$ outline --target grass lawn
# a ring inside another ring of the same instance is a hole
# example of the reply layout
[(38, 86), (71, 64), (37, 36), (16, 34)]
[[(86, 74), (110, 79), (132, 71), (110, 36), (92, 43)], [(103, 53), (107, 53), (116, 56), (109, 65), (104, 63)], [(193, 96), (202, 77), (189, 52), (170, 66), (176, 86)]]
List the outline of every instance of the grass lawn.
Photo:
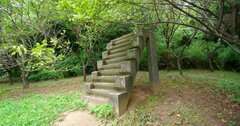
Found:
[[(231, 125), (238, 125), (240, 118), (240, 73), (217, 71), (213, 73), (203, 70), (184, 70), (184, 76), (179, 76), (178, 71), (160, 71), (160, 79), (161, 83), (158, 94), (154, 94), (149, 91), (149, 87), (148, 72), (138, 72), (135, 82), (128, 110), (124, 115), (119, 118), (114, 117), (110, 120), (105, 118), (101, 119), (112, 125), (166, 125)], [(76, 77), (74, 78), (70, 78), (58, 80), (43, 81), (35, 83), (31, 83), (30, 89), (22, 89), (20, 83), (17, 83), (13, 86), (9, 87), (6, 82), (0, 81), (0, 126), (39, 125), (50, 125), (60, 117), (62, 112), (88, 109), (89, 111), (87, 104), (79, 98), (83, 92), (84, 83), (82, 81), (82, 77)]]

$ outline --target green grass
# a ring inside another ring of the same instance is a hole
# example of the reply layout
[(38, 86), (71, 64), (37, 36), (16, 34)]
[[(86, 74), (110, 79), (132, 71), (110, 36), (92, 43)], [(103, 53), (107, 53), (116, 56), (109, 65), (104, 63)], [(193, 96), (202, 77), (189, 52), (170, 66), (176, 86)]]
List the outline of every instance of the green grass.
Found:
[(113, 111), (113, 106), (111, 104), (107, 103), (106, 104), (98, 105), (94, 106), (89, 108), (91, 112), (91, 113), (95, 114), (98, 118), (102, 118), (102, 117), (106, 118), (112, 116), (110, 115), (114, 116)]
[(223, 71), (218, 71), (211, 73), (212, 72), (208, 72), (199, 74), (191, 74), (191, 72), (187, 72), (187, 74), (185, 74), (193, 80), (201, 81), (205, 81), (208, 85), (209, 86), (216, 89), (216, 90), (220, 90), (229, 93), (227, 94), (231, 97), (232, 101), (234, 101), (238, 102), (238, 101), (240, 98), (240, 73), (229, 72)]
[(0, 94), (2, 94), (10, 91), (13, 90), (21, 89), (23, 87), (17, 86), (9, 86), (11, 87), (6, 87), (2, 89), (0, 89)]
[(14, 126), (46, 126), (50, 125), (52, 121), (56, 119), (60, 114), (61, 112), (73, 110), (85, 109), (86, 107), (86, 103), (82, 100), (79, 98), (80, 94), (54, 94), (52, 95), (32, 95), (24, 96), (21, 98), (17, 100), (12, 99), (4, 100), (0, 102), (0, 126), (7, 126), (5, 125)]

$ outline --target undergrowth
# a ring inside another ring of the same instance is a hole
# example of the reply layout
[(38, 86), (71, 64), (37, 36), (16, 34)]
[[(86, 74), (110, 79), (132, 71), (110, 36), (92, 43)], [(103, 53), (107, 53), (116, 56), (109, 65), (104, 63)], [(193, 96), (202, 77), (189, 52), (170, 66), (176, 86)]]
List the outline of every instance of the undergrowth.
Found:
[(106, 118), (114, 115), (113, 112), (113, 106), (111, 104), (107, 103), (106, 104), (98, 105), (94, 106), (89, 108), (92, 114), (93, 113), (94, 114), (99, 118), (105, 117)]

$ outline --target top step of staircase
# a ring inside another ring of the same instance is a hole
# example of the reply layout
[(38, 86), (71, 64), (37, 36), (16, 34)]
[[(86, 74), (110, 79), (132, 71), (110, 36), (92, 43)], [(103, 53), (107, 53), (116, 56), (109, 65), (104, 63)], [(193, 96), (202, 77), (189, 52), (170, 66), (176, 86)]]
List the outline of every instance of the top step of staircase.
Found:
[(132, 32), (133, 33), (130, 33), (121, 37), (111, 40), (111, 43), (112, 41), (114, 45), (121, 44), (119, 43), (126, 42), (135, 36), (136, 36), (136, 33)]

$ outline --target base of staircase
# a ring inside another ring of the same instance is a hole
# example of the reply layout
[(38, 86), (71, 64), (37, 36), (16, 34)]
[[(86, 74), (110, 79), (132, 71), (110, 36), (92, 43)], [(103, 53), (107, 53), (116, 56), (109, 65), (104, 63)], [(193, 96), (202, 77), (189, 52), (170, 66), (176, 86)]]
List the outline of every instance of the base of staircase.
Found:
[(111, 103), (113, 106), (115, 111), (118, 115), (119, 116), (123, 114), (124, 114), (127, 109), (127, 108), (129, 101), (130, 97), (130, 93), (126, 91), (121, 93), (115, 93), (117, 92), (111, 93), (111, 94), (109, 98), (102, 97), (98, 97), (93, 95), (85, 95), (81, 97), (83, 99), (87, 101), (89, 106), (91, 107), (92, 106), (100, 105), (106, 103)]

